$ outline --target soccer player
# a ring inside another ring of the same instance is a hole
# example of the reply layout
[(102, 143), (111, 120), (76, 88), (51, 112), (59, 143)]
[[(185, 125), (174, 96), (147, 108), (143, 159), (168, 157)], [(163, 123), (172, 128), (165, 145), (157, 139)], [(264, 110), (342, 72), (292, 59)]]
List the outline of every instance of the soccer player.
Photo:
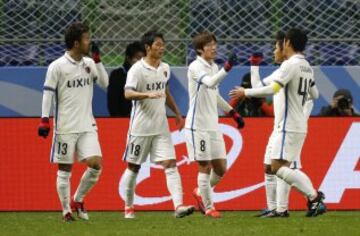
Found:
[(300, 155), (307, 131), (307, 118), (303, 108), (310, 94), (313, 99), (317, 98), (313, 88), (315, 84), (313, 71), (311, 67), (304, 57), (303, 52), (307, 42), (307, 36), (301, 29), (293, 28), (286, 33), (283, 45), (283, 52), (287, 60), (283, 62), (279, 70), (277, 78), (273, 80), (270, 84), (259, 88), (246, 89), (238, 87), (229, 92), (230, 96), (234, 98), (242, 99), (246, 96), (257, 97), (272, 95), (279, 93), (281, 99), (282, 107), (281, 113), (275, 113), (275, 122), (274, 131), (272, 139), (271, 162), (271, 172), (301, 192), (308, 200), (308, 210), (306, 216), (316, 216), (322, 214), (326, 211), (326, 207), (323, 201), (325, 197), (323, 193), (315, 190), (310, 179), (305, 173), (300, 170), (290, 168), (291, 163)]
[(226, 154), (225, 145), (222, 133), (219, 129), (218, 114), (218, 107), (232, 116), (237, 123), (239, 128), (244, 127), (244, 122), (242, 118), (220, 95), (218, 89), (218, 85), (226, 76), (231, 69), (236, 60), (236, 56), (232, 55), (220, 71), (214, 61), (217, 51), (217, 41), (215, 35), (209, 32), (202, 32), (193, 37), (192, 42), (198, 56), (190, 65), (188, 69), (188, 83), (190, 103), (185, 125), (186, 129), (185, 132), (187, 149), (190, 159), (198, 162), (199, 170), (197, 181), (198, 187), (194, 189), (193, 194), (197, 201), (200, 211), (207, 216), (215, 218), (221, 217), (221, 214), (214, 207), (212, 199), (212, 188), (219, 182), (226, 172)]
[[(275, 136), (275, 130), (270, 137), (266, 149), (264, 161), (265, 181), (266, 196), (268, 208), (257, 216), (262, 217), (289, 217), (288, 208), (288, 204), (289, 194), (291, 187), (285, 182), (271, 172), (271, 154), (273, 139)], [(259, 66), (262, 60), (262, 55), (255, 54), (250, 57), (251, 71), (251, 79), (252, 87), (255, 88), (262, 87), (268, 85), (273, 81), (278, 79), (279, 69), (275, 70), (271, 75), (262, 80), (260, 79)], [(274, 55), (275, 63), (281, 64), (286, 58), (283, 52), (283, 42), (285, 38), (285, 34), (283, 32), (279, 31), (276, 36)], [(278, 93), (273, 96), (273, 101), (274, 113), (278, 114), (277, 117), (281, 114), (283, 105), (280, 93)], [(304, 105), (305, 118), (309, 118), (312, 108), (313, 102), (310, 98)], [(300, 156), (298, 156), (294, 162), (292, 162), (290, 167), (293, 169), (300, 169), (301, 167)], [(315, 85), (311, 88), (316, 98), (318, 95), (318, 91)], [(275, 119), (274, 126), (277, 122)]]
[(175, 213), (175, 217), (180, 218), (192, 214), (194, 210), (194, 206), (189, 206), (183, 205), (183, 193), (181, 179), (176, 164), (176, 159), (174, 147), (171, 138), (166, 113), (166, 105), (176, 114), (176, 123), (179, 129), (183, 128), (184, 122), (180, 112), (169, 90), (168, 83), (170, 76), (170, 69), (169, 65), (161, 61), (165, 48), (165, 43), (163, 35), (155, 31), (151, 31), (144, 34), (141, 41), (146, 49), (146, 56), (134, 64), (128, 72), (127, 79), (125, 86), (125, 98), (133, 101), (130, 124), (128, 134), (127, 147), (124, 154), (124, 159), (129, 164), (124, 174), (125, 190), (125, 218), (135, 218), (133, 202), (137, 174), (141, 166), (146, 160), (149, 153), (151, 162), (157, 163), (163, 166), (166, 178), (167, 187), (172, 197)]
[[(92, 111), (92, 101), (94, 85), (97, 82), (101, 87), (106, 88), (108, 84), (108, 76), (100, 60), (100, 55), (97, 47), (94, 48), (93, 57), (95, 60), (85, 56), (89, 53), (90, 45), (89, 27), (81, 23), (73, 23), (65, 30), (65, 42), (67, 50), (64, 55), (50, 64), (48, 68), (44, 86), (42, 105), (42, 116), (38, 131), (39, 136), (46, 138), (50, 132), (49, 117), (52, 101), (54, 98), (54, 132), (51, 151), (51, 162), (58, 164), (57, 180), (56, 181), (57, 190), (63, 211), (63, 219), (67, 222), (73, 221), (72, 211), (76, 211), (79, 218), (88, 220), (89, 218), (84, 206), (84, 198), (95, 184), (98, 180), (101, 172), (101, 162), (102, 156), (98, 136), (96, 123)], [(78, 161), (84, 163), (88, 166), (81, 179), (78, 187), (72, 199), (70, 199), (70, 180), (72, 167), (74, 160), (75, 152)]]

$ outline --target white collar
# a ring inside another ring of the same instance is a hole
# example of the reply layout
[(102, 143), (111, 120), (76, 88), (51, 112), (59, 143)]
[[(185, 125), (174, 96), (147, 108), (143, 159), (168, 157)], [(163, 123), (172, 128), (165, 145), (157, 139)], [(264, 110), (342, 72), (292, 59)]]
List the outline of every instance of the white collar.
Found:
[(141, 60), (142, 65), (146, 68), (148, 69), (157, 71), (161, 66), (162, 64), (161, 60), (158, 67), (159, 68), (156, 68), (148, 64), (144, 59), (144, 56)]
[(205, 60), (205, 59), (200, 56), (197, 56), (197, 60), (198, 60), (203, 64), (206, 66), (211, 68), (213, 66)]
[(73, 64), (82, 64), (84, 63), (83, 56), (80, 61), (77, 61), (75, 60), (70, 56), (68, 51), (66, 51), (64, 55), (67, 60), (68, 60)]
[(305, 56), (302, 54), (297, 53), (293, 55), (288, 59), (296, 58), (301, 59), (305, 59)]

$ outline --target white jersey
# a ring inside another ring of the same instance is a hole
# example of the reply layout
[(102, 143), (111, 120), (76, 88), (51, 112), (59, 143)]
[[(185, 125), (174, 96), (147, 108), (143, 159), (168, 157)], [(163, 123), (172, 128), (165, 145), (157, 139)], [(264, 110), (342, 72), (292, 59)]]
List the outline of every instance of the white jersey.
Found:
[[(279, 92), (273, 95), (274, 122), (274, 131), (278, 125), (283, 118), (284, 114), (285, 106), (285, 94), (281, 92)], [(269, 76), (265, 78), (264, 77), (263, 83), (266, 84), (270, 84), (275, 80), (279, 80), (280, 74), (280, 68), (278, 68)]]
[[(285, 103), (286, 105), (285, 98), (285, 93), (283, 92), (279, 92), (273, 95), (273, 100), (274, 118), (275, 116), (274, 123), (274, 130), (278, 130), (279, 125), (284, 119)], [(261, 81), (259, 77), (257, 76), (258, 74), (258, 68), (256, 68), (255, 71), (256, 74), (254, 76), (259, 79), (263, 87), (270, 84), (274, 81), (280, 81), (281, 72), (281, 68), (279, 68), (272, 72), (269, 76), (265, 78)], [(313, 100), (311, 99), (307, 99), (307, 100), (303, 107), (303, 113), (305, 114), (305, 118), (307, 121), (311, 113), (313, 106)], [(257, 81), (252, 79), (252, 84), (254, 81), (255, 85), (252, 86), (255, 86), (260, 85)]]
[(185, 128), (193, 130), (203, 130), (214, 131), (219, 130), (218, 119), (218, 99), (219, 93), (217, 84), (212, 87), (210, 87), (201, 82), (203, 76), (212, 76), (219, 72), (218, 66), (214, 63), (210, 64), (201, 57), (199, 55), (196, 60), (192, 62), (189, 66), (187, 75), (188, 79), (189, 101), (189, 108), (186, 119)]
[(279, 73), (277, 77), (274, 81), (281, 85), (282, 89), (274, 97), (275, 104), (274, 108), (275, 120), (274, 129), (281, 131), (304, 133), (307, 133), (307, 124), (308, 116), (304, 112), (304, 107), (308, 99), (310, 88), (314, 81), (314, 75), (313, 70), (303, 55), (297, 54), (291, 57), (282, 64), (277, 73)]
[[(161, 134), (169, 132), (165, 106), (166, 98), (163, 97), (158, 99), (152, 99), (134, 100), (132, 106), (131, 118), (129, 130), (129, 134), (133, 136), (149, 136)], [(132, 66), (128, 72), (125, 87), (125, 89), (131, 89), (138, 92), (161, 92), (165, 93), (168, 81), (170, 77), (170, 68), (168, 64), (161, 62), (158, 68), (154, 68), (141, 59)]]
[(61, 134), (78, 133), (97, 130), (96, 125), (92, 110), (92, 103), (94, 84), (98, 78), (98, 73), (94, 61), (90, 58), (84, 57), (78, 62), (71, 58), (67, 52), (66, 52), (64, 56), (60, 57), (49, 65), (44, 86), (44, 90), (49, 90), (54, 92), (54, 129), (56, 134)]

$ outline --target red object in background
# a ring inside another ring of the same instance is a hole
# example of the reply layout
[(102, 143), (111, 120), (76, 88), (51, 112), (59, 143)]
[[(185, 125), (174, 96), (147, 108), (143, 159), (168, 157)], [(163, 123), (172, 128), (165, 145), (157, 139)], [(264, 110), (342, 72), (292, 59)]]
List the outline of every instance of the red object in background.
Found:
[[(0, 153), (2, 164), (0, 170), (0, 211), (60, 210), (55, 183), (57, 166), (49, 163), (51, 140), (51, 134), (47, 139), (39, 138), (37, 134), (38, 118), (0, 118)], [(330, 209), (360, 209), (360, 174), (358, 166), (360, 139), (360, 118), (310, 118), (309, 133), (304, 145), (302, 156), (303, 169), (311, 178), (316, 188), (320, 186), (326, 189), (325, 193), (330, 202), (328, 205)], [(263, 157), (268, 138), (272, 130), (273, 118), (245, 118), (246, 127), (239, 132), (231, 118), (223, 118), (221, 121), (228, 153), (229, 171), (215, 189), (214, 197), (217, 209), (222, 210), (257, 210), (265, 207), (265, 191), (263, 185)], [(123, 202), (119, 193), (119, 182), (126, 165), (122, 160), (122, 156), (125, 149), (128, 125), (129, 119), (98, 118), (99, 136), (103, 154), (103, 164), (104, 168), (99, 182), (85, 200), (89, 210), (118, 210), (123, 209)], [(140, 177), (141, 181), (137, 184), (136, 195), (137, 209), (148, 210), (169, 210), (173, 209), (166, 186), (164, 172), (155, 166), (143, 165)], [(176, 131), (174, 119), (170, 119), (170, 125), (177, 154), (179, 168), (182, 178), (185, 202), (194, 204), (191, 193), (196, 184), (197, 168), (195, 163), (190, 164), (187, 159), (187, 153), (182, 133)], [(306, 202), (302, 195), (293, 190), (291, 194), (290, 209), (305, 209)], [(85, 166), (76, 163), (73, 168), (71, 192), (75, 191)], [(334, 177), (334, 173), (341, 171), (345, 167), (348, 169)], [(344, 191), (339, 191), (343, 185)], [(342, 168), (343, 163), (348, 165)]]

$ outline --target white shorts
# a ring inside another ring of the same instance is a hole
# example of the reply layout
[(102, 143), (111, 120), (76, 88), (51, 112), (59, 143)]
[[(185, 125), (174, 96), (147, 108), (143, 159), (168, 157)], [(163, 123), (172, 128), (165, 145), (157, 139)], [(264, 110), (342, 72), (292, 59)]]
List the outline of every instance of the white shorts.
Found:
[(299, 169), (301, 168), (301, 162), (300, 160), (302, 147), (306, 136), (307, 135), (303, 133), (285, 132), (273, 131), (269, 139), (266, 149), (264, 160), (264, 164), (269, 165), (271, 164), (271, 159), (281, 159), (286, 160), (292, 163), (290, 167), (292, 168)]
[(188, 153), (190, 160), (195, 161), (209, 161), (217, 159), (226, 159), (226, 150), (223, 135), (220, 131), (204, 131), (185, 129), (185, 133), (186, 143)]
[(125, 152), (123, 158), (126, 161), (130, 163), (139, 165), (146, 162), (148, 156), (150, 153), (150, 161), (155, 163), (167, 160), (172, 160), (172, 159), (176, 160), (175, 150), (172, 142), (170, 133), (165, 133), (167, 134), (162, 134), (150, 136), (129, 136)]
[(77, 153), (77, 158), (79, 162), (90, 157), (95, 156), (102, 156), (100, 145), (98, 139), (98, 135), (96, 131), (92, 131), (90, 132), (77, 133), (67, 134), (55, 134), (53, 138), (53, 142), (52, 144), (50, 161), (53, 163), (68, 164), (72, 164), (74, 161), (74, 154)]

